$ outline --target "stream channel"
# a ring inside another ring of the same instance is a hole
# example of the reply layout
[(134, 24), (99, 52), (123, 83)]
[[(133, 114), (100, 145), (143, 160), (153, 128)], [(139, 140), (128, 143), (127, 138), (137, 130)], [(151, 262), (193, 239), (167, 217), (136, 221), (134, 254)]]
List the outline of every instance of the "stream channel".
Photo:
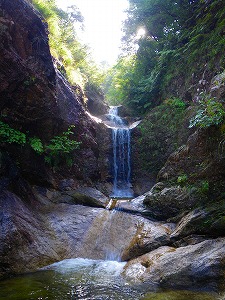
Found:
[[(199, 291), (165, 291), (158, 289), (155, 285), (151, 286), (147, 285), (128, 281), (123, 277), (123, 269), (126, 263), (120, 261), (120, 257), (114, 253), (113, 255), (106, 255), (104, 260), (97, 260), (86, 258), (80, 258), (68, 259), (52, 264), (32, 273), (20, 275), (0, 281), (0, 299), (21, 300), (49, 300), (80, 299), (87, 300), (91, 299), (102, 300), (140, 300), (206, 300), (225, 299), (223, 296), (214, 293)], [(112, 129), (113, 158), (112, 167), (112, 171), (114, 178), (111, 198), (133, 198), (133, 193), (130, 182), (131, 174), (131, 165), (130, 161), (131, 155), (130, 149), (132, 125), (128, 125), (119, 117), (117, 108), (111, 108), (106, 121), (106, 125)], [(107, 212), (112, 215), (108, 220), (114, 220), (118, 212)], [(109, 244), (107, 239), (100, 237), (99, 243)], [(117, 217), (117, 224), (121, 218), (121, 212)], [(107, 227), (113, 226), (112, 221), (110, 224), (106, 223)], [(90, 239), (89, 244), (93, 244)], [(110, 234), (107, 234), (110, 240)], [(110, 244), (107, 248), (110, 249)]]

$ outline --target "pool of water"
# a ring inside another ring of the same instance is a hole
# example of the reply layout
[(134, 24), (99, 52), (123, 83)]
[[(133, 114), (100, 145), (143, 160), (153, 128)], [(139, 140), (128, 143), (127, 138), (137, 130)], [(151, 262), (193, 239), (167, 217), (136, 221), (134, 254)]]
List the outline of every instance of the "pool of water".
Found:
[(21, 300), (51, 300), (55, 299), (60, 300), (68, 299), (99, 300), (155, 300), (210, 300), (224, 299), (216, 294), (192, 292), (188, 291), (178, 291), (156, 292), (156, 287), (140, 285), (135, 285), (125, 280), (121, 275), (125, 262), (93, 260), (80, 258), (75, 259), (69, 259), (53, 264), (42, 269), (37, 272), (31, 273), (0, 281), (0, 299)]

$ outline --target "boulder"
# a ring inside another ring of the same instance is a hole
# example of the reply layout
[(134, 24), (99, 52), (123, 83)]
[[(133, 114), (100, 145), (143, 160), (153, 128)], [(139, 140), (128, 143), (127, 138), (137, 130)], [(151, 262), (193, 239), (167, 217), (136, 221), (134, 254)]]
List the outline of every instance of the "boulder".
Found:
[(117, 201), (115, 206), (117, 210), (118, 210), (134, 214), (141, 215), (148, 217), (149, 213), (149, 211), (147, 206), (143, 204), (143, 201), (145, 198), (149, 193), (146, 193), (142, 195), (130, 200), (126, 201)]
[(194, 233), (202, 233), (207, 230), (204, 230), (204, 221), (206, 221), (209, 214), (206, 210), (202, 209), (195, 209), (183, 217), (177, 225), (174, 231), (172, 232), (171, 237), (174, 240), (187, 236)]
[(109, 201), (109, 198), (99, 191), (97, 189), (89, 187), (82, 187), (75, 190), (65, 192), (67, 193), (65, 194), (71, 197), (72, 197), (72, 201), (69, 201), (69, 203), (85, 205), (85, 206), (100, 207), (105, 208), (107, 205)]
[(57, 205), (50, 202), (45, 198), (45, 202), (37, 202), (35, 206), (31, 206), (25, 203), (13, 193), (5, 191), (0, 194), (0, 218), (1, 222), (0, 233), (0, 277), (12, 274), (21, 273), (36, 270), (40, 267), (68, 258), (81, 256), (80, 250), (82, 242), (86, 232), (91, 225), (94, 219), (99, 213), (99, 209), (87, 207), (79, 205), (70, 205), (62, 203)]
[(96, 189), (95, 188), (87, 187), (81, 187), (75, 190), (62, 191), (58, 191), (58, 190), (40, 187), (34, 186), (33, 191), (39, 202), (43, 203), (44, 204), (48, 204), (50, 200), (53, 203), (57, 203), (78, 204), (86, 206), (95, 207), (100, 207), (105, 208), (107, 205), (109, 201), (108, 197), (107, 197), (102, 193)]
[(149, 253), (130, 261), (125, 265), (123, 275), (128, 279), (137, 282), (145, 282), (146, 284), (150, 284), (154, 283), (162, 287), (182, 288), (186, 289), (195, 286), (195, 288), (205, 288), (217, 290), (224, 283), (225, 251), (225, 238), (219, 238), (214, 240), (208, 240), (197, 244), (184, 247), (176, 248), (165, 246), (157, 249)]
[(129, 244), (123, 251), (121, 257), (121, 261), (127, 261), (134, 258), (158, 248), (159, 247), (170, 244), (170, 234), (176, 225), (171, 223), (165, 224), (153, 222), (144, 223), (140, 223), (136, 225), (136, 232)]
[(171, 235), (171, 240), (174, 241), (185, 238), (187, 241), (189, 235), (204, 235), (210, 237), (219, 237), (224, 236), (225, 230), (225, 222), (224, 204), (219, 203), (215, 203), (208, 207), (195, 209), (184, 216), (182, 218)]
[(156, 219), (161, 220), (165, 220), (169, 218), (175, 217), (183, 211), (188, 210), (192, 208), (194, 204), (188, 192), (184, 189), (178, 186), (179, 187), (166, 187), (161, 190), (161, 187), (158, 191), (154, 186), (151, 193), (147, 194), (143, 202), (147, 206), (151, 216)]

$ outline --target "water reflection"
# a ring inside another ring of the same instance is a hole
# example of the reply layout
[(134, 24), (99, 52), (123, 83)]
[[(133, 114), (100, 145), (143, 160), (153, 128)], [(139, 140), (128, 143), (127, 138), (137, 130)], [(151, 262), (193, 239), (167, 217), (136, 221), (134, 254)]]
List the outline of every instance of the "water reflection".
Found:
[[(0, 299), (21, 300), (60, 300), (69, 299), (76, 300), (80, 299), (85, 300), (169, 300), (212, 300), (219, 299), (218, 295), (205, 293), (198, 293), (183, 291), (156, 293), (152, 287), (141, 285), (135, 286), (124, 280), (120, 275), (125, 263), (122, 262), (110, 261), (93, 260), (77, 258), (63, 261), (49, 266), (37, 272), (16, 277), (2, 281), (0, 281)], [(146, 294), (147, 291), (153, 292)]]
[(200, 293), (189, 291), (166, 291), (168, 292), (150, 293), (146, 294), (141, 300), (189, 300), (187, 299), (196, 300), (212, 300), (219, 299), (217, 294), (202, 293), (204, 292)]

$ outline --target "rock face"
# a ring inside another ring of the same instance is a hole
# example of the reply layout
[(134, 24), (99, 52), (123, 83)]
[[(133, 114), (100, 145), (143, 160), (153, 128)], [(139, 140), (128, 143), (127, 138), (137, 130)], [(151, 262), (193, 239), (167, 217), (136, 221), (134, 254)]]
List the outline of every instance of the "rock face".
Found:
[(85, 93), (87, 97), (87, 108), (90, 112), (91, 114), (95, 116), (99, 116), (103, 115), (107, 113), (109, 109), (108, 105), (104, 102), (104, 95), (99, 91), (95, 88), (89, 85), (85, 87), (87, 88), (86, 89)]
[(76, 257), (79, 252), (80, 246), (86, 233), (92, 222), (99, 212), (99, 209), (92, 208), (79, 205), (57, 204), (50, 203), (46, 200), (45, 204), (36, 203), (36, 209), (31, 208), (31, 206), (26, 204), (13, 194), (9, 192), (5, 192), (1, 194), (0, 201), (1, 208), (0, 217), (1, 221), (0, 240), (0, 255), (1, 259), (0, 268), (0, 275), (12, 274), (26, 272), (65, 258)]
[(163, 287), (184, 288), (184, 289), (194, 285), (196, 289), (205, 287), (217, 290), (220, 284), (223, 284), (224, 280), (225, 243), (225, 239), (221, 237), (221, 239), (205, 241), (191, 246), (176, 248), (165, 246), (153, 251), (127, 263), (124, 271), (124, 275), (131, 280), (145, 282), (149, 284), (156, 284)]
[[(186, 184), (188, 183), (197, 189), (199, 199), (202, 198), (203, 202), (207, 202), (207, 197), (216, 199), (221, 197), (224, 192), (224, 185), (225, 167), (224, 150), (221, 146), (223, 142), (223, 136), (221, 133), (221, 128), (212, 126), (210, 128), (202, 130), (198, 130), (193, 134), (189, 138), (186, 145), (184, 145), (175, 152), (170, 155), (164, 167), (160, 171), (157, 178), (162, 181), (171, 181), (176, 182), (179, 180), (179, 176), (186, 176)], [(208, 190), (203, 186), (207, 184), (208, 186)]]
[(155, 223), (149, 220), (144, 219), (143, 217), (130, 214), (119, 211), (110, 211), (106, 210), (99, 213), (98, 217), (94, 221), (91, 228), (87, 233), (81, 250), (82, 255), (94, 259), (104, 259), (124, 261), (142, 254), (156, 248), (160, 245), (164, 245), (170, 242), (169, 234), (174, 225), (172, 224), (167, 224), (163, 225), (160, 223)]
[[(46, 191), (34, 188), (34, 198), (32, 203), (25, 203), (13, 193), (6, 191), (2, 192), (0, 198), (0, 205), (1, 209), (0, 214), (1, 225), (0, 232), (0, 255), (1, 259), (0, 268), (0, 277), (2, 276), (35, 270), (40, 267), (66, 258), (83, 257), (97, 259), (115, 259), (120, 260), (122, 255), (125, 260), (134, 255), (139, 255), (157, 247), (168, 243), (170, 230), (172, 225), (165, 225), (148, 221), (141, 217), (135, 216), (122, 212), (110, 211), (100, 208), (96, 208), (59, 202), (55, 204), (55, 199), (59, 198), (60, 192)], [(65, 201), (62, 197), (60, 201)]]
[[(52, 173), (51, 169), (44, 163), (43, 157), (36, 155), (31, 148), (21, 149), (12, 145), (7, 147), (7, 152), (16, 160), (20, 162), (20, 168), (22, 176), (33, 182), (39, 183), (56, 184), (59, 178), (67, 178), (71, 175), (74, 180), (81, 180), (85, 181), (96, 180), (100, 177), (98, 162), (98, 145), (96, 137), (96, 133), (95, 124), (85, 112), (79, 95), (74, 92), (65, 79), (54, 67), (48, 44), (47, 28), (46, 24), (38, 13), (32, 7), (26, 0), (11, 0), (13, 1), (2, 0), (0, 4), (0, 49), (1, 53), (0, 62), (1, 69), (0, 76), (0, 96), (1, 100), (0, 107), (3, 122), (4, 121), (14, 128), (25, 132), (29, 131), (29, 136), (36, 136), (42, 139), (43, 142), (47, 142), (54, 136), (60, 134), (68, 129), (68, 125), (75, 125), (75, 139), (81, 142), (81, 149), (76, 152), (74, 156), (74, 164), (69, 171), (66, 165), (57, 173)], [(39, 173), (43, 174), (40, 179)]]
[(180, 187), (172, 187), (168, 188), (166, 187), (159, 191), (154, 193), (150, 193), (146, 196), (144, 200), (144, 204), (148, 206), (149, 212), (151, 216), (157, 219), (161, 220), (165, 220), (176, 216), (182, 211), (188, 210), (193, 207), (194, 204), (192, 200), (186, 190), (185, 190)]

